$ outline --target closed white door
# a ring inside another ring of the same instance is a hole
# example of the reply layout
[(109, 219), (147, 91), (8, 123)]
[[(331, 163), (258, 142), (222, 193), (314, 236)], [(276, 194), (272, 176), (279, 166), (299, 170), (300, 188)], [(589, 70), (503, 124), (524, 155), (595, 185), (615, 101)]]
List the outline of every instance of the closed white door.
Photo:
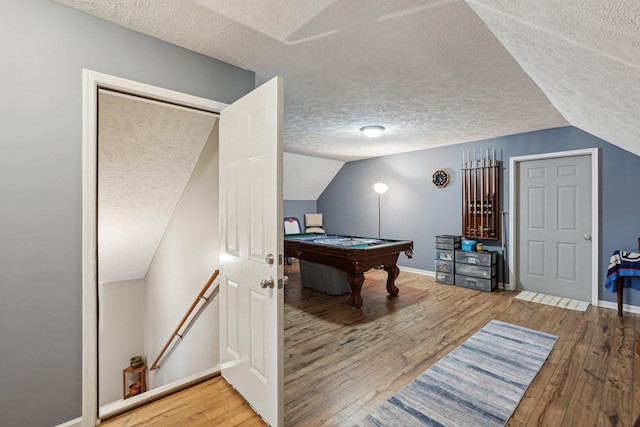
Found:
[(517, 250), (517, 289), (576, 299), (591, 302), (592, 224), (591, 157), (586, 155), (526, 161), (518, 163), (517, 177), (518, 183), (517, 218), (518, 223)]
[(220, 275), (221, 351), (222, 375), (271, 426), (283, 426), (283, 298), (282, 281), (283, 277), (282, 254), (282, 105), (283, 99), (282, 78), (276, 77), (223, 110), (220, 119), (220, 200), (221, 242)]

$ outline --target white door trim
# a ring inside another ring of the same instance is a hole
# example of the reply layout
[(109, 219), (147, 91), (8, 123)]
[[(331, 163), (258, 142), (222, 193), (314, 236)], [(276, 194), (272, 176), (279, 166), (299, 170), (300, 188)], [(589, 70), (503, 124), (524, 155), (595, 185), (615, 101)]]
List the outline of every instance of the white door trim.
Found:
[(515, 290), (517, 274), (517, 242), (518, 234), (516, 217), (518, 217), (517, 208), (518, 184), (516, 171), (519, 163), (528, 161), (555, 158), (587, 155), (591, 157), (592, 180), (591, 184), (592, 192), (592, 224), (591, 279), (592, 299), (591, 304), (598, 306), (599, 284), (599, 208), (600, 203), (599, 194), (599, 148), (594, 148), (514, 157), (510, 157), (509, 172), (509, 243), (510, 253), (508, 258), (509, 274), (509, 290)]
[(82, 398), (82, 427), (94, 427), (98, 419), (98, 383), (97, 362), (98, 358), (97, 303), (97, 212), (96, 208), (97, 194), (97, 162), (98, 88), (105, 88), (130, 94), (218, 113), (228, 105), (226, 104), (101, 73), (83, 69), (83, 124), (82, 145), (83, 149), (82, 230)]

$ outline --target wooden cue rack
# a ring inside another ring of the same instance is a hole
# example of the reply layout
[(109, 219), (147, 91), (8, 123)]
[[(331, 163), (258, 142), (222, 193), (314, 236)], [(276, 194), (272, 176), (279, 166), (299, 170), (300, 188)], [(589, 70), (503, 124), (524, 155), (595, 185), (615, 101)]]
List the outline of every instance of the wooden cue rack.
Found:
[(500, 238), (499, 209), (500, 182), (499, 177), (500, 163), (496, 158), (494, 147), (492, 151), (493, 156), (490, 156), (489, 149), (480, 149), (476, 154), (476, 149), (463, 151), (462, 173), (463, 183), (463, 196), (462, 235), (467, 238), (497, 240)]

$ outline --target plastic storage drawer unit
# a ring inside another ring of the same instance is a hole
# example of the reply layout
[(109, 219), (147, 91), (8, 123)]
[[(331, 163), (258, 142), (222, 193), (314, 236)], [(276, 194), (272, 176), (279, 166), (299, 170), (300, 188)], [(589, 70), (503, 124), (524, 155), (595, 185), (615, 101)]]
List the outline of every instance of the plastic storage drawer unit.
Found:
[(435, 238), (435, 246), (436, 250), (435, 257), (436, 282), (447, 284), (455, 285), (455, 255), (454, 251), (461, 247), (461, 236), (451, 235), (437, 235)]

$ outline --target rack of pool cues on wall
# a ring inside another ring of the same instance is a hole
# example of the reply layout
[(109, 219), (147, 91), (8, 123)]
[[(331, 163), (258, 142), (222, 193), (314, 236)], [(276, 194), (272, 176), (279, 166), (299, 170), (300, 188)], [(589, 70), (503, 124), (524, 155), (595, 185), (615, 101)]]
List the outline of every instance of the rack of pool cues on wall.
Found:
[(496, 158), (496, 149), (481, 148), (463, 151), (462, 177), (463, 181), (462, 190), (463, 208), (462, 223), (463, 236), (469, 238), (499, 240), (499, 198), (500, 194), (499, 187), (500, 183), (499, 178), (500, 163)]

